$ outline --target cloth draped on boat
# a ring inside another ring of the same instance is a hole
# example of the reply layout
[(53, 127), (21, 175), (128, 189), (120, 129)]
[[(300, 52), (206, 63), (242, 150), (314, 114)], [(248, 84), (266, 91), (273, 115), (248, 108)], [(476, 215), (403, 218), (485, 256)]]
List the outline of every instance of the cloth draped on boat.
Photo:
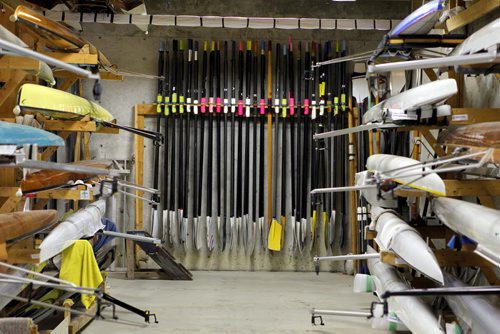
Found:
[[(69, 247), (62, 252), (62, 259), (60, 271), (60, 279), (65, 280), (86, 288), (97, 288), (103, 281), (91, 244), (86, 240), (77, 240)], [(81, 299), (83, 305), (88, 309), (92, 304), (96, 296), (82, 294)]]

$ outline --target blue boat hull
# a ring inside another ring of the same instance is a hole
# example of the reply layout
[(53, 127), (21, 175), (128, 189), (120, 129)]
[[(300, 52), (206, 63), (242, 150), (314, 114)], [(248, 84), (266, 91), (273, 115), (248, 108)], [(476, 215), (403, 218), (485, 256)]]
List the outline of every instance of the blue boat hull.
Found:
[(60, 137), (56, 135), (46, 131), (32, 127), (18, 124), (0, 121), (0, 145), (15, 145), (18, 147), (25, 145), (38, 145), (39, 147), (56, 146), (64, 146), (65, 144), (64, 140)]

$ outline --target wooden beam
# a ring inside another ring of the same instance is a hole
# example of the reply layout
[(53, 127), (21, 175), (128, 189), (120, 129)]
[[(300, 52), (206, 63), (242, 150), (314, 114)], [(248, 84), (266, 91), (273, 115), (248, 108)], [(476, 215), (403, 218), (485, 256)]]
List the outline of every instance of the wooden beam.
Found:
[(0, 69), (5, 70), (24, 70), (22, 71), (38, 70), (40, 67), (40, 61), (33, 59), (24, 57), (4, 55), (0, 60)]
[(458, 251), (450, 249), (442, 249), (433, 251), (438, 262), (441, 267), (474, 267), (489, 268), (495, 266), (475, 253), (471, 251)]
[(79, 121), (57, 120), (44, 120), (43, 125), (44, 130), (52, 131), (75, 132), (97, 132), (97, 127), (96, 122), (92, 121)]
[(434, 150), (437, 154), (439, 156), (444, 156), (447, 154), (446, 153), (442, 147), (437, 143), (437, 141), (428, 129), (426, 129), (422, 128), (420, 132), (421, 132), (422, 136), (424, 137)]
[[(99, 72), (100, 78), (101, 80), (122, 81), (124, 79), (122, 75), (117, 74), (110, 72), (105, 71), (101, 71)], [(86, 77), (80, 76), (77, 75), (71, 72), (65, 70), (61, 70), (54, 73), (54, 75), (58, 78), (69, 78), (86, 79)]]
[(457, 86), (458, 89), (457, 94), (455, 94), (449, 98), (448, 97), (447, 103), (453, 108), (458, 108), (463, 107), (464, 97), (464, 85), (465, 87), (464, 79), (464, 75), (456, 72), (452, 69), (448, 71), (448, 77), (451, 79), (455, 79)]
[(20, 197), (9, 197), (3, 204), (0, 208), (0, 213), (9, 213), (15, 211), (19, 203), (23, 199)]
[(485, 122), (495, 122), (500, 121), (500, 108), (452, 108), (452, 115), (450, 124), (463, 125), (480, 123)]
[(12, 71), (9, 76), (9, 79), (5, 82), (4, 86), (0, 90), (0, 109), (6, 101), (12, 94), (16, 94), (18, 86), (21, 84), (27, 75), (27, 73), (26, 72), (17, 70), (18, 71)]
[(500, 196), (500, 180), (444, 180), (446, 188), (446, 195), (451, 197), (474, 196)]
[[(24, 197), (30, 198), (45, 199), (57, 199), (76, 200), (80, 200), (84, 199), (93, 200), (93, 193), (89, 192), (81, 193), (86, 190), (79, 189), (53, 189), (49, 190), (40, 192), (38, 192)], [(0, 197), (17, 198), (20, 200), (23, 197), (16, 197), (17, 192), (19, 191), (19, 187), (0, 187)], [(86, 198), (87, 194), (91, 198)]]
[(63, 91), (67, 91), (78, 79), (78, 77), (74, 76), (76, 77), (71, 78), (67, 78), (63, 81), (62, 81), (60, 85), (58, 85), (58, 89)]
[(93, 65), (98, 65), (98, 54), (75, 53), (53, 52), (41, 52), (51, 57), (70, 64)]
[(443, 28), (448, 32), (450, 32), (465, 26), (465, 25), (469, 24), (490, 12), (494, 10), (500, 6), (500, 0), (480, 0), (461, 12), (445, 21)]
[[(144, 137), (138, 135), (134, 135), (135, 139), (135, 183), (139, 185), (143, 185), (144, 179)], [(143, 201), (137, 198), (135, 201), (136, 205), (135, 216), (135, 227), (138, 231), (143, 229)], [(139, 104), (135, 109), (135, 119), (134, 124), (135, 128), (140, 129), (144, 129), (144, 116), (140, 113), (142, 106), (141, 108)], [(137, 196), (142, 197), (143, 195), (143, 191), (137, 190), (136, 193)]]
[(428, 69), (424, 69), (425, 74), (426, 74), (431, 81), (435, 81), (439, 78), (438, 77), (435, 71), (432, 69), (426, 68)]
[[(446, 196), (451, 197), (476, 196), (476, 197), (489, 196), (500, 196), (500, 180), (456, 180), (448, 179), (444, 180), (446, 191)], [(427, 192), (409, 189), (395, 191), (395, 195), (403, 197), (425, 197), (429, 195)]]

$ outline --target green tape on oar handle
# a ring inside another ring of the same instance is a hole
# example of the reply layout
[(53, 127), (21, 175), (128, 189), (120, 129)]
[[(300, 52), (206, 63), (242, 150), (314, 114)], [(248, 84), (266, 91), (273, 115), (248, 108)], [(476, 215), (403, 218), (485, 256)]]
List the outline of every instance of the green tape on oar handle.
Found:
[(157, 104), (156, 111), (157, 109), (157, 113), (161, 113), (162, 111), (162, 102), (163, 98), (162, 95), (157, 95), (157, 99), (156, 100)]
[(180, 114), (184, 113), (184, 96), (179, 96), (179, 112)]
[(341, 107), (342, 111), (345, 111), (346, 109), (346, 96), (347, 95), (343, 94), (341, 96)]
[(287, 105), (287, 101), (286, 99), (282, 99), (281, 103), (282, 107), (282, 117), (286, 117), (287, 115), (287, 108), (286, 103)]
[(339, 99), (338, 97), (334, 97), (334, 115), (337, 115), (339, 111)]
[(177, 111), (177, 93), (173, 93), (172, 96), (172, 113), (174, 113), (174, 115)]

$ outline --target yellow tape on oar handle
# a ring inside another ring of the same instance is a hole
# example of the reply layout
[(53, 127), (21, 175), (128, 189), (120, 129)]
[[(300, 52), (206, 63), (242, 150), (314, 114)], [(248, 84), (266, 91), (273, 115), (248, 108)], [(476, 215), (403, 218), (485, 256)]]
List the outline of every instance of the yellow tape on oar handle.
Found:
[(180, 96), (179, 99), (179, 113), (182, 114), (184, 113), (184, 96)]
[(341, 107), (342, 111), (345, 111), (346, 109), (346, 94), (341, 94)]
[(177, 111), (177, 93), (173, 93), (172, 96), (172, 113), (174, 113), (174, 115)]
[(162, 103), (163, 99), (162, 95), (158, 94), (157, 97), (156, 101), (157, 103), (157, 107), (156, 109), (157, 113), (161, 113), (162, 111)]
[(321, 96), (325, 95), (326, 87), (326, 82), (321, 82), (319, 86), (319, 95)]
[(281, 103), (282, 107), (282, 117), (286, 117), (287, 115), (287, 101), (286, 99), (282, 99)]
[(339, 99), (338, 97), (334, 97), (334, 115), (337, 115), (339, 111)]

